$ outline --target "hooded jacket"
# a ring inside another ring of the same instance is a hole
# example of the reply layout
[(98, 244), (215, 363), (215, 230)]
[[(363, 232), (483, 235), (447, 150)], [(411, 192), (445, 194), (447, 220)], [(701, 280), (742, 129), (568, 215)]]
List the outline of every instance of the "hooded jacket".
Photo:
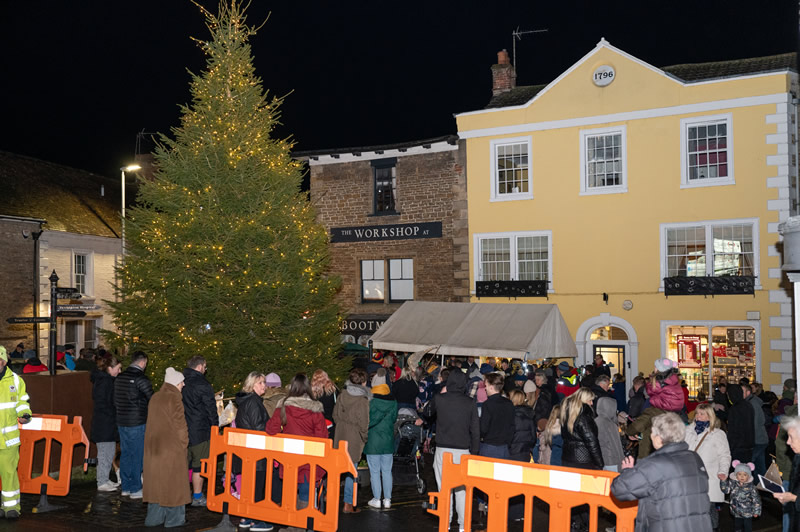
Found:
[(374, 394), (372, 400), (369, 404), (369, 426), (367, 440), (366, 444), (364, 448), (364, 453), (368, 455), (378, 455), (393, 454), (394, 450), (394, 424), (397, 418), (397, 402), (391, 394), (384, 395)]
[(624, 452), (622, 447), (617, 419), (616, 400), (609, 397), (602, 397), (597, 400), (597, 416), (595, 420), (598, 430), (598, 438), (605, 466), (615, 466), (620, 467), (624, 456)]
[[(319, 438), (328, 438), (327, 425), (323, 413), (323, 407), (320, 402), (312, 399), (307, 395), (296, 397), (288, 397), (279, 403), (273, 415), (267, 423), (266, 428), (267, 433), (272, 435), (280, 433)], [(298, 468), (298, 481), (305, 481), (309, 479), (310, 466), (305, 465)], [(323, 470), (317, 466), (316, 479), (320, 480), (323, 476)], [(280, 409), (284, 409), (286, 421), (284, 425)], [(280, 464), (279, 471), (280, 477), (283, 478), (283, 466)]]
[(263, 399), (263, 403), (270, 417), (272, 417), (279, 402), (283, 400), (287, 395), (286, 389), (282, 387), (268, 387), (262, 397)]
[(480, 432), (479, 419), (475, 402), (466, 393), (467, 376), (462, 372), (453, 370), (449, 375), (446, 384), (446, 392), (436, 395), (430, 403), (431, 407), (427, 417), (429, 422), (437, 422), (437, 431), (436, 438), (438, 448), (468, 449), (471, 454), (478, 454), (480, 443)]
[(728, 386), (728, 396), (732, 404), (728, 410), (728, 429), (727, 436), (732, 459), (745, 463), (751, 462), (755, 439), (754, 421), (755, 413), (750, 404), (744, 400), (741, 386), (737, 385)]
[(183, 372), (185, 385), (182, 391), (182, 397), (189, 434), (189, 447), (210, 440), (211, 434), (211, 427), (220, 425), (213, 388), (202, 373), (192, 368), (185, 368)]
[(684, 397), (679, 380), (678, 375), (673, 373), (660, 382), (656, 378), (651, 378), (651, 382), (646, 385), (651, 406), (667, 411), (678, 412), (682, 410), (684, 406)]
[(369, 426), (369, 414), (370, 408), (368, 390), (362, 386), (354, 385), (347, 381), (345, 388), (339, 396), (333, 411), (333, 420), (335, 424), (335, 435), (334, 442), (338, 448), (340, 441), (346, 441), (348, 446), (348, 453), (354, 464), (359, 463), (367, 438)]
[(666, 444), (646, 458), (639, 461), (634, 467), (624, 470), (611, 483), (611, 493), (618, 499), (624, 501), (638, 500), (638, 509), (635, 525), (635, 532), (711, 532), (712, 528), (709, 514), (708, 479), (701, 459), (697, 454), (689, 450), (685, 442)]
[(750, 518), (758, 516), (762, 514), (762, 503), (761, 498), (753, 482), (752, 474), (749, 476), (747, 481), (741, 485), (736, 477), (735, 470), (727, 479), (720, 481), (720, 486), (723, 493), (730, 494), (730, 510), (734, 518)]

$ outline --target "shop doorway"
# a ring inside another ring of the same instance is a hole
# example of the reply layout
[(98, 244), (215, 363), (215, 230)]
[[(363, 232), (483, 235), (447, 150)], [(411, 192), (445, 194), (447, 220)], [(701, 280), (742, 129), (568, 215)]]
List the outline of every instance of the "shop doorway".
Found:
[(625, 345), (602, 345), (594, 343), (593, 348), (593, 359), (598, 355), (602, 356), (606, 363), (610, 365), (610, 369), (612, 380), (615, 374), (619, 373), (621, 368), (625, 368)]
[(606, 363), (613, 363), (611, 370), (612, 376), (617, 373), (622, 373), (625, 378), (626, 392), (631, 388), (633, 377), (638, 374), (638, 339), (635, 330), (631, 324), (623, 318), (604, 313), (588, 319), (579, 326), (576, 335), (576, 346), (578, 350), (578, 357), (576, 364), (592, 364), (596, 353), (602, 354)]

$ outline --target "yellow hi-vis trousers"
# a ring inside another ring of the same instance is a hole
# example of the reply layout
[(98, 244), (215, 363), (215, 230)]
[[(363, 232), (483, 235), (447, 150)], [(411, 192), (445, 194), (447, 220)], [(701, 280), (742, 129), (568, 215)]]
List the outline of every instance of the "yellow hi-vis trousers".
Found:
[(2, 493), (2, 510), (6, 513), (14, 509), (19, 513), (21, 509), (20, 500), (20, 487), (17, 469), (19, 460), (19, 446), (15, 446), (5, 449), (0, 449), (0, 481)]

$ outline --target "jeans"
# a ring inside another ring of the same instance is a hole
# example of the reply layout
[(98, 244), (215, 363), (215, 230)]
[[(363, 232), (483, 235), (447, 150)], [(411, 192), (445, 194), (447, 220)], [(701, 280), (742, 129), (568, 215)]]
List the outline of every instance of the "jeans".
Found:
[(142, 490), (142, 478), (145, 429), (145, 424), (131, 427), (118, 426), (120, 438), (121, 456), (120, 455), (121, 489), (123, 492), (134, 493)]
[[(469, 454), (469, 449), (458, 449), (437, 447), (434, 457), (434, 473), (440, 493), (441, 491), (441, 483), (443, 460), (444, 453), (452, 453), (452, 460), (454, 464), (460, 464), (461, 456)], [(463, 486), (453, 490), (455, 498), (455, 508), (457, 515), (459, 527), (460, 531), (464, 529), (465, 516), (464, 514), (465, 510), (466, 490)], [(448, 520), (448, 526), (452, 520), (453, 504), (449, 504), (450, 510), (450, 514)], [(440, 499), (439, 504), (445, 504)]]
[(97, 459), (98, 461), (96, 469), (97, 486), (99, 487), (110, 481), (109, 477), (116, 451), (116, 442), (96, 442), (97, 452)]
[(186, 523), (185, 518), (185, 506), (169, 507), (165, 507), (155, 503), (148, 503), (145, 526), (150, 527), (160, 526), (162, 525), (166, 528), (182, 526)]
[(504, 444), (502, 445), (496, 445), (481, 443), (479, 450), (479, 455), (481, 456), (500, 459), (510, 459), (509, 446)]
[(391, 500), (392, 494), (392, 476), (393, 454), (382, 454), (380, 455), (366, 455), (370, 474), (370, 481), (373, 494), (373, 498), (381, 500), (381, 485), (383, 488), (383, 498)]
[(766, 471), (765, 455), (768, 444), (764, 443), (765, 444), (755, 444), (753, 451), (753, 462), (755, 466), (754, 474), (754, 478), (758, 477), (755, 475), (765, 475)]
[(710, 508), (709, 512), (711, 521), (712, 529), (719, 529), (719, 511), (717, 508), (718, 503), (714, 502), (710, 502)]
[(736, 517), (734, 520), (734, 530), (737, 532), (752, 532), (752, 518), (743, 518)]
[(351, 474), (346, 474), (343, 493), (343, 503), (353, 504), (353, 499), (354, 478)]
[[(789, 504), (783, 506), (782, 527), (783, 532), (790, 532), (790, 504)], [(789, 490), (789, 480), (783, 480), (782, 484), (784, 489), (788, 492)]]
[(603, 470), (608, 471), (614, 472), (618, 472), (619, 466), (615, 465), (606, 465), (608, 466), (604, 466)]

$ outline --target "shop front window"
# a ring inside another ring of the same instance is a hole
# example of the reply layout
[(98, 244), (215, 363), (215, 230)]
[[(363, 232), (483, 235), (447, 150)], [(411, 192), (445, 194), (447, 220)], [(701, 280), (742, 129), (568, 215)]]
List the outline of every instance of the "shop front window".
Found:
[(746, 378), (752, 383), (756, 378), (757, 355), (756, 350), (756, 332), (753, 327), (745, 325), (674, 325), (666, 327), (667, 357), (677, 362), (681, 375), (689, 390), (690, 399), (695, 401), (709, 399), (714, 387), (723, 376), (727, 382), (738, 383), (740, 379)]

